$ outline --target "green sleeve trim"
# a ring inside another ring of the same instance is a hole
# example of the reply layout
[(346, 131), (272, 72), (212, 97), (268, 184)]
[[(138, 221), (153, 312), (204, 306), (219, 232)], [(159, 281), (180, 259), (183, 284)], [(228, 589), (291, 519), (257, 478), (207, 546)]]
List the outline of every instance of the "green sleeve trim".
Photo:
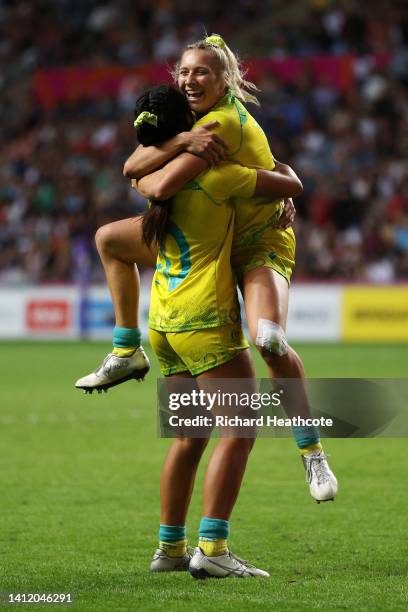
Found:
[(202, 188), (200, 184), (194, 179), (190, 181), (189, 181), (186, 183), (184, 185), (181, 189), (181, 191), (187, 190), (200, 191), (202, 190)]
[(205, 190), (197, 180), (193, 179), (187, 183), (182, 187), (182, 190), (187, 190), (200, 191), (212, 202), (216, 205), (218, 206), (222, 205), (222, 202), (215, 200), (208, 191)]

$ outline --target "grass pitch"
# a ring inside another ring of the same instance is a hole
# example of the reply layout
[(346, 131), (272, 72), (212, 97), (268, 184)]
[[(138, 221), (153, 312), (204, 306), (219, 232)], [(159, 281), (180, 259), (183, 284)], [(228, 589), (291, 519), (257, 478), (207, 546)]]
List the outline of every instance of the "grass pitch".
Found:
[[(407, 579), (406, 510), (408, 503), (406, 480), (406, 440), (400, 439), (330, 440), (324, 445), (342, 487), (335, 503), (316, 505), (309, 496), (302, 467), (292, 440), (262, 439), (256, 443), (232, 520), (231, 549), (271, 572), (270, 580), (243, 580), (195, 581), (187, 574), (150, 575), (147, 568), (156, 545), (159, 514), (158, 479), (168, 441), (156, 438), (155, 385), (158, 370), (153, 357), (153, 371), (144, 383), (129, 382), (102, 395), (85, 396), (73, 388), (73, 381), (99, 364), (108, 346), (95, 343), (2, 343), (1, 350), (0, 427), (1, 496), (0, 511), (0, 592), (72, 593), (76, 604), (59, 608), (89, 611), (156, 610), (314, 610), (407, 610)], [(406, 377), (408, 346), (298, 345), (310, 377)], [(200, 471), (188, 523), (190, 542), (194, 545), (200, 514), (200, 488), (205, 460)], [(265, 375), (258, 359), (259, 375)]]

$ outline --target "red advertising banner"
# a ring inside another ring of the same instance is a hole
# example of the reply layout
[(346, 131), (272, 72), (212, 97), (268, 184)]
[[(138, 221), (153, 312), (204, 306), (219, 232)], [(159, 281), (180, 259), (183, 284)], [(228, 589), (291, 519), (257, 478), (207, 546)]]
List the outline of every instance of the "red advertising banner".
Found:
[(71, 307), (68, 301), (60, 300), (39, 300), (30, 300), (26, 306), (26, 326), (27, 330), (36, 332), (59, 331), (64, 331), (68, 329), (71, 323)]
[(73, 102), (87, 98), (116, 97), (124, 79), (133, 76), (148, 87), (152, 83), (171, 82), (171, 78), (167, 65), (151, 64), (136, 69), (130, 70), (121, 66), (109, 65), (94, 67), (75, 67), (41, 70), (35, 73), (33, 79), (34, 93), (39, 103), (45, 108), (52, 108), (60, 102)]
[[(43, 108), (51, 108), (61, 102), (71, 102), (86, 98), (113, 97), (118, 96), (123, 80), (133, 76), (142, 85), (141, 89), (156, 83), (171, 82), (170, 68), (167, 64), (151, 63), (132, 69), (116, 65), (106, 65), (94, 67), (75, 67), (41, 70), (35, 73), (33, 79), (34, 94)], [(306, 75), (316, 84), (327, 84), (344, 93), (352, 89), (355, 83), (354, 63), (357, 59), (351, 55), (332, 56), (328, 55), (306, 57), (294, 57), (281, 59), (265, 58), (250, 59), (246, 62), (249, 78), (257, 83), (271, 74), (285, 84), (296, 83)], [(389, 53), (372, 57), (375, 65), (385, 69), (390, 60)]]
[(353, 88), (354, 84), (354, 75), (353, 66), (354, 58), (350, 55), (345, 55), (341, 56), (316, 56), (308, 58), (296, 58), (278, 59), (264, 58), (251, 60), (247, 63), (249, 78), (256, 82), (269, 75), (275, 76), (281, 82), (286, 84), (297, 83), (306, 75), (313, 80), (316, 85), (321, 84), (328, 84), (341, 92), (347, 91)]

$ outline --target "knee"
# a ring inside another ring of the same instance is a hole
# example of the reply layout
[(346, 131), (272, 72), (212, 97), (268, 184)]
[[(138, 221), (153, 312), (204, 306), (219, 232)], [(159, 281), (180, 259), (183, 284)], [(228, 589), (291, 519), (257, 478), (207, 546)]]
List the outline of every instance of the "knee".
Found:
[(286, 360), (290, 349), (286, 337), (284, 329), (278, 324), (276, 322), (264, 319), (259, 319), (255, 344), (260, 353), (267, 364), (272, 367)]
[(95, 241), (98, 253), (103, 254), (113, 254), (117, 240), (116, 233), (113, 227), (113, 224), (107, 224), (100, 227), (97, 231), (95, 235)]
[[(279, 373), (280, 367), (284, 367), (284, 364), (288, 362), (288, 352), (284, 355), (280, 355), (276, 353), (271, 352), (267, 349), (257, 347), (266, 365)], [(290, 346), (289, 349), (290, 351)]]

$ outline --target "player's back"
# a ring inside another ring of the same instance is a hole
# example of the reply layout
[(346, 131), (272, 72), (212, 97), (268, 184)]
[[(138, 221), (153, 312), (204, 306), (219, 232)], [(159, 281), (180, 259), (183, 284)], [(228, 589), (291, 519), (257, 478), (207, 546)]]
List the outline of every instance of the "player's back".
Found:
[(256, 180), (256, 171), (237, 165), (225, 164), (220, 167), (208, 170), (185, 186), (173, 199), (171, 217), (164, 246), (160, 249), (153, 283), (150, 316), (150, 327), (165, 331), (179, 331), (219, 326), (234, 322), (239, 318), (234, 276), (231, 268), (230, 259), (234, 220), (234, 209), (229, 199), (237, 194), (251, 196), (255, 190)]

